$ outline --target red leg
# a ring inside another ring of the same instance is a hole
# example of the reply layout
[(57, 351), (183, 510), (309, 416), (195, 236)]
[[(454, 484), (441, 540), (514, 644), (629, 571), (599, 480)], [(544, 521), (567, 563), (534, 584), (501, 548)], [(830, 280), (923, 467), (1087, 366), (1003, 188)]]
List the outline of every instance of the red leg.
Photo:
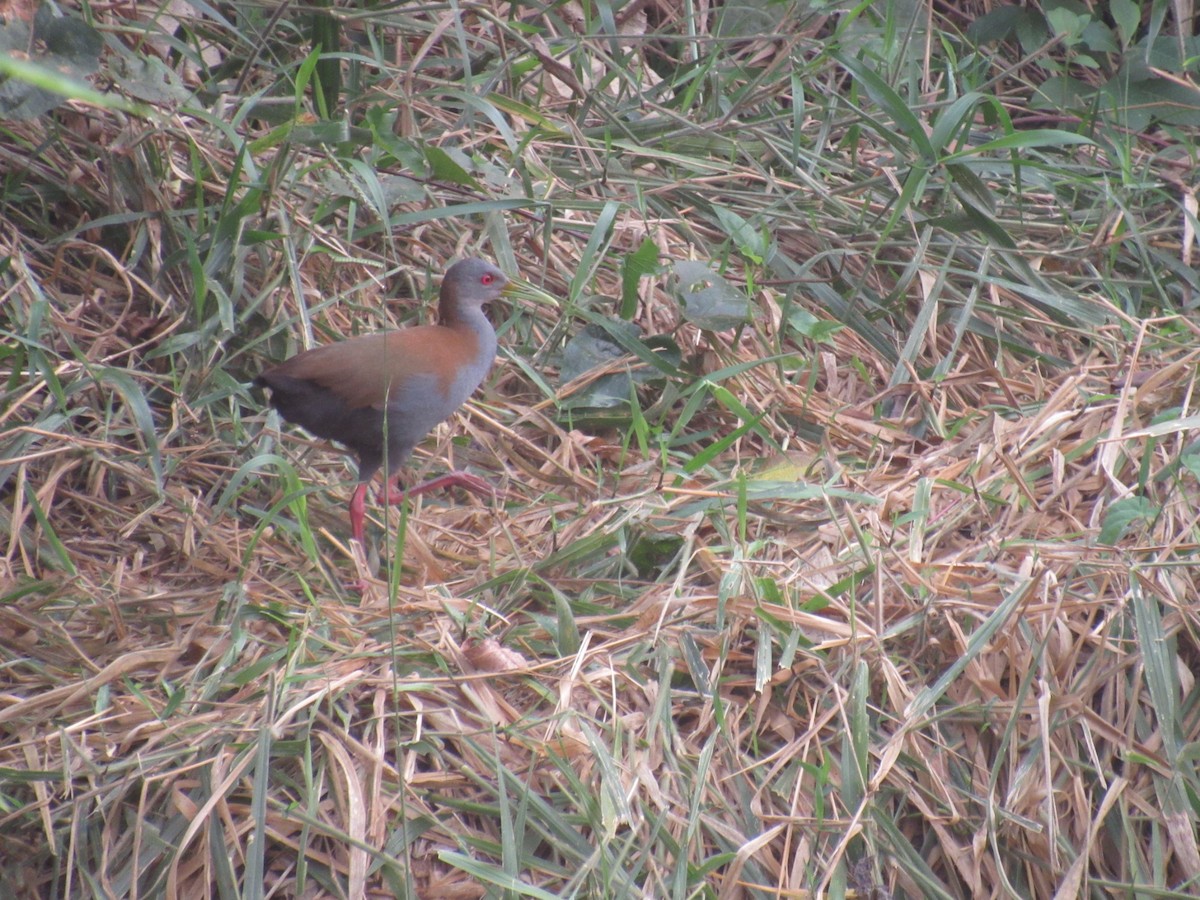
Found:
[(366, 482), (361, 482), (356, 487), (349, 505), (349, 515), (353, 538), (364, 546), (364, 528), (365, 502), (368, 486)]
[(496, 496), (497, 492), (493, 486), (483, 479), (469, 473), (454, 471), (407, 489), (400, 489), (394, 479), (387, 481), (386, 490), (380, 494), (380, 502), (390, 505), (400, 504), (407, 497), (450, 486), (458, 486), (481, 495)]
[[(483, 479), (465, 472), (451, 472), (405, 490), (399, 489), (395, 478), (388, 480), (380, 494), (380, 502), (389, 505), (401, 503), (406, 497), (453, 485), (459, 486), (482, 495), (495, 496), (499, 493), (493, 486)], [(364, 533), (365, 503), (368, 486), (367, 482), (360, 482), (355, 489), (349, 505), (349, 515), (353, 538), (365, 547)], [(348, 589), (361, 592), (365, 590), (364, 582), (359, 581), (347, 585)]]

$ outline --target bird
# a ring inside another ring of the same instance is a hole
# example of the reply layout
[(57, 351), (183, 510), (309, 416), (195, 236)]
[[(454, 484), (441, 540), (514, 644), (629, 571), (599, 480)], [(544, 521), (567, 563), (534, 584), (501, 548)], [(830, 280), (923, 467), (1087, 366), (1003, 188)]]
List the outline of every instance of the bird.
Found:
[(365, 506), (369, 483), (383, 466), (385, 484), (379, 501), (393, 505), (419, 493), (454, 485), (482, 494), (495, 494), (490, 484), (479, 477), (457, 470), (404, 490), (398, 483), (398, 472), (419, 442), (437, 425), (448, 418), (471, 396), (492, 368), (497, 348), (496, 334), (482, 307), (508, 292), (510, 281), (498, 267), (482, 259), (468, 257), (447, 269), (440, 288), (438, 324), (363, 335), (302, 352), (259, 374), (253, 384), (270, 390), (269, 402), (284, 419), (319, 437), (339, 442), (358, 459), (358, 481), (348, 508), (352, 537), (363, 545)]

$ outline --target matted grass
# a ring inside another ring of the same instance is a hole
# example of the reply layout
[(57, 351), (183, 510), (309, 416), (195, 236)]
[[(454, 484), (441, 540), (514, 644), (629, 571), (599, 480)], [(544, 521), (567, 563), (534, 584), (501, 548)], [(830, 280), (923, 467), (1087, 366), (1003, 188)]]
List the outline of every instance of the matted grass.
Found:
[[(95, 82), (112, 106), (60, 84), (72, 101), (0, 128), (0, 326), (4, 331), (0, 412), (0, 894), (5, 896), (1184, 897), (1200, 891), (1197, 833), (1197, 415), (1196, 122), (1186, 92), (1157, 106), (1145, 98), (1195, 81), (1193, 42), (1168, 3), (1089, 5), (972, 25), (986, 5), (686, 5), (654, 3), (353, 8), (85, 6), (81, 16), (103, 39)], [(367, 554), (350, 546), (345, 510), (353, 473), (340, 454), (282, 425), (247, 384), (265, 365), (307, 345), (431, 318), (439, 271), (465, 254), (484, 255), (560, 299), (560, 311), (498, 303), (501, 360), (474, 400), (418, 450), (416, 475), (463, 465), (501, 489), (494, 502), (453, 491), (388, 510), (370, 504)], [(1134, 63), (1153, 44), (1156, 74)]]

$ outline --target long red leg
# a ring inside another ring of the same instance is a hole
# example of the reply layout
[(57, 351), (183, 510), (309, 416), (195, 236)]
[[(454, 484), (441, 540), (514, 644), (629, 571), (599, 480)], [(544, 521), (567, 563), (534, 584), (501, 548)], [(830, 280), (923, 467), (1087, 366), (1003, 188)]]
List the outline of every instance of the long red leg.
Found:
[(498, 493), (493, 486), (483, 479), (469, 473), (454, 471), (406, 489), (401, 489), (394, 483), (395, 479), (389, 480), (384, 491), (380, 493), (380, 502), (390, 505), (400, 504), (407, 497), (415, 496), (429, 491), (450, 486), (458, 486), (481, 495), (494, 496)]
[(365, 546), (364, 539), (365, 500), (368, 488), (367, 483), (361, 482), (357, 486), (352, 496), (349, 506), (349, 515), (353, 538)]
[[(402, 491), (394, 482), (394, 478), (386, 482), (384, 488), (380, 493), (380, 502), (390, 505), (401, 503), (408, 496), (414, 496), (435, 489), (455, 485), (483, 495), (495, 496), (499, 493), (494, 487), (482, 478), (463, 472), (452, 472)], [(365, 503), (368, 486), (367, 482), (360, 482), (356, 487), (349, 505), (349, 515), (353, 538), (365, 547), (364, 533)], [(347, 586), (350, 590), (365, 591), (364, 582), (354, 582)]]
[[(400, 504), (407, 497), (414, 496), (433, 490), (451, 486), (458, 486), (481, 495), (496, 496), (497, 490), (481, 477), (458, 471), (443, 475), (407, 489), (400, 489), (394, 482), (394, 478), (387, 482), (379, 497), (381, 503), (392, 505)], [(364, 544), (365, 501), (368, 489), (367, 482), (357, 484), (349, 505), (349, 516), (353, 538)]]

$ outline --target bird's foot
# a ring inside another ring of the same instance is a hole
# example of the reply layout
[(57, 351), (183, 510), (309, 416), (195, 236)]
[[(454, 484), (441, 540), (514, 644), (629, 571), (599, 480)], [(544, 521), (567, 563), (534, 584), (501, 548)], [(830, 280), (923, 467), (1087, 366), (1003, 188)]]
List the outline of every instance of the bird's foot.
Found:
[(397, 485), (389, 482), (385, 490), (380, 493), (379, 502), (391, 505), (402, 503), (406, 498), (437, 489), (453, 486), (458, 486), (478, 494), (494, 497), (503, 497), (502, 493), (486, 480), (466, 472), (454, 471), (410, 488), (402, 489)]

